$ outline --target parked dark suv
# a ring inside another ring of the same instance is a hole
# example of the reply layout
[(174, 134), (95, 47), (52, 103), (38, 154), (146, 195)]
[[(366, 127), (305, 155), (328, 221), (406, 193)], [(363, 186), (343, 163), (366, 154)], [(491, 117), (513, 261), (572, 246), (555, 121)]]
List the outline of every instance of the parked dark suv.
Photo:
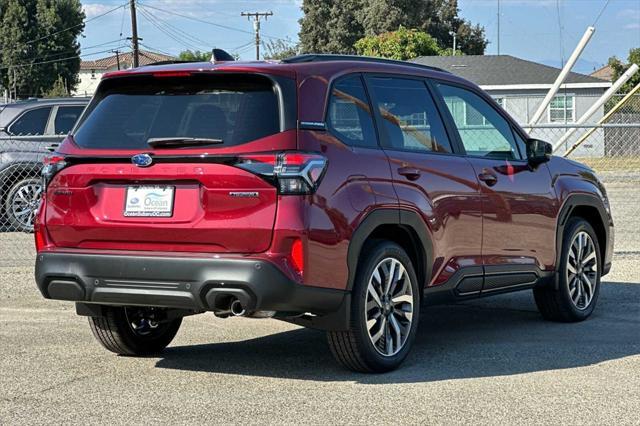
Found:
[(212, 311), (218, 316), (271, 317), (328, 331), (329, 345), (337, 360), (350, 369), (367, 372), (387, 371), (399, 366), (412, 346), (423, 305), (466, 299), (531, 288), (543, 318), (558, 321), (580, 321), (591, 315), (598, 297), (601, 276), (610, 270), (614, 231), (605, 190), (592, 171), (579, 163), (551, 156), (550, 144), (532, 139), (479, 87), (441, 70), (400, 62), (355, 57), (304, 55), (277, 62), (173, 64), (106, 74), (78, 126), (45, 165), (46, 196), (38, 213), (36, 279), (44, 298), (75, 301), (78, 314), (87, 316), (95, 337), (108, 349), (122, 355), (143, 355), (161, 351), (176, 335), (183, 316)]
[(88, 103), (89, 98), (62, 98), (58, 99), (32, 99), (9, 104), (0, 104), (0, 231), (32, 231), (34, 216), (42, 189), (40, 173), (43, 159), (46, 155), (56, 148), (75, 124), (78, 118)]

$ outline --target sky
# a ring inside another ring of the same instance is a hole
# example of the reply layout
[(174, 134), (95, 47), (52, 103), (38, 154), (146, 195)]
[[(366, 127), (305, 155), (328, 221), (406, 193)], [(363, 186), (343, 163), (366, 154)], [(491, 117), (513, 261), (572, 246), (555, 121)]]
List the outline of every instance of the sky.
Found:
[[(588, 26), (595, 23), (596, 31), (573, 70), (588, 73), (605, 64), (612, 55), (626, 60), (629, 49), (640, 46), (640, 0), (459, 0), (460, 16), (485, 28), (489, 44), (486, 54), (498, 54), (498, 2), (500, 6), (500, 54), (507, 54), (557, 67), (568, 58)], [(272, 11), (274, 15), (261, 23), (261, 33), (265, 41), (296, 42), (299, 26), (301, 0), (139, 0), (138, 26), (143, 48), (173, 54), (187, 49), (209, 50), (215, 46), (240, 54), (242, 59), (253, 59), (255, 55), (253, 24), (239, 14), (244, 11)], [(95, 59), (110, 55), (110, 51), (117, 48), (123, 51), (130, 49), (126, 38), (131, 36), (129, 6), (113, 10), (128, 3), (122, 0), (82, 1), (88, 19), (81, 43), (83, 59)]]

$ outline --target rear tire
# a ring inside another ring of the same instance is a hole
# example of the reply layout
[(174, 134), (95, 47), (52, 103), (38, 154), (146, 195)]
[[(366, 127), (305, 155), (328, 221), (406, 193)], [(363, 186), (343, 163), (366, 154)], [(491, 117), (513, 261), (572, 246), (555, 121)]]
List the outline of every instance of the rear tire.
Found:
[(562, 251), (557, 271), (558, 279), (557, 286), (553, 285), (533, 289), (535, 301), (539, 311), (545, 319), (560, 322), (575, 322), (582, 321), (589, 317), (595, 308), (599, 294), (602, 262), (597, 237), (591, 225), (582, 218), (574, 217), (567, 222), (563, 238)]
[(160, 317), (162, 311), (150, 308), (103, 307), (105, 314), (101, 317), (89, 317), (89, 323), (94, 336), (103, 347), (110, 351), (121, 355), (136, 356), (152, 355), (160, 352), (168, 346), (179, 330), (183, 318), (162, 321), (153, 319)]
[(385, 241), (377, 241), (366, 246), (363, 250), (363, 258), (359, 264), (353, 288), (350, 327), (348, 331), (329, 331), (327, 335), (330, 348), (337, 361), (347, 368), (355, 371), (369, 373), (381, 373), (396, 369), (406, 358), (414, 340), (419, 320), (420, 302), (419, 286), (412, 262), (404, 250), (397, 244)]

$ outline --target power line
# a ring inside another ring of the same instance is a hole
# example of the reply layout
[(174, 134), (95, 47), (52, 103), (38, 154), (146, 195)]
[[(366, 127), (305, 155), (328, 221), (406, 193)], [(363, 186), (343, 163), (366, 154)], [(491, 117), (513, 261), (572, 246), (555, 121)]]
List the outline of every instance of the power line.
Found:
[(81, 46), (81, 48), (84, 52), (85, 49), (91, 49), (96, 47), (100, 47), (105, 45), (112, 44), (118, 42), (122, 42), (123, 40), (121, 37), (120, 39), (116, 39), (111, 41), (106, 42), (90, 46), (86, 46), (86, 47)]
[(610, 2), (610, 0), (606, 0), (606, 1), (596, 18), (592, 26), (595, 27), (597, 23), (607, 7)]
[(561, 20), (560, 9), (559, 0), (556, 0), (556, 8), (557, 16), (559, 31), (560, 44), (561, 62), (562, 67), (564, 67), (564, 48), (563, 43), (562, 24)]
[(143, 17), (160, 31), (170, 38), (188, 49), (193, 49), (198, 50), (198, 47), (180, 38), (179, 37), (163, 27), (153, 18), (148, 15), (147, 16), (147, 12), (141, 9), (140, 12)]
[(37, 42), (54, 36), (61, 33), (83, 26), (87, 23), (100, 18), (117, 10), (124, 7), (127, 3), (118, 6), (103, 13), (95, 16), (92, 18), (85, 20), (80, 24), (75, 25), (58, 31), (25, 43), (27, 45), (29, 45)]
[(196, 43), (199, 45), (209, 47), (210, 43), (190, 34), (183, 30), (173, 25), (165, 20), (160, 18), (145, 7), (141, 5), (140, 10), (146, 12), (147, 15), (150, 16), (163, 25), (169, 30), (171, 30), (175, 35), (180, 37), (184, 39), (192, 44)]
[(154, 53), (170, 56), (174, 57), (175, 55), (172, 54), (157, 48), (155, 48), (143, 43), (140, 43), (140, 45), (146, 48), (149, 52)]
[[(108, 52), (111, 52), (113, 48), (109, 49), (103, 51), (95, 52), (89, 54), (85, 54), (75, 55), (64, 58), (38, 62), (26, 63), (0, 67), (0, 69), (6, 69), (27, 67), (35, 65), (39, 65), (58, 62), (61, 62), (82, 57), (95, 55)], [(115, 48), (122, 48), (127, 46), (123, 45), (122, 46), (118, 46)]]
[[(215, 23), (194, 17), (176, 12), (152, 6), (145, 2), (144, 3), (140, 2), (140, 4), (146, 6), (144, 7), (150, 8), (172, 15), (180, 17), (220, 28), (252, 35), (254, 35), (253, 32), (232, 27), (220, 24)], [(278, 37), (268, 35), (263, 33), (262, 36), (268, 38), (280, 40), (285, 42), (289, 42), (288, 40)]]
[[(19, 58), (23, 61), (38, 60), (42, 61), (43, 60), (55, 59), (60, 56), (72, 54), (76, 52), (74, 48), (73, 50), (66, 50), (58, 52), (48, 54), (43, 56), (39, 56), (26, 58)], [(86, 52), (87, 50), (91, 50), (96, 48), (105, 46), (111, 44), (117, 43), (123, 41), (120, 39), (115, 40), (85, 47), (81, 47), (81, 51), (80, 55), (85, 56), (91, 56), (102, 52)], [(112, 50), (115, 47), (111, 47)], [(27, 62), (22, 62), (25, 64)]]
[[(500, 30), (500, 0), (497, 0), (497, 54), (500, 55), (500, 35), (501, 37)], [(454, 56), (455, 54), (455, 47), (454, 49)]]
[(119, 36), (122, 40), (123, 35), (124, 27), (126, 12), (126, 8), (122, 7), (123, 11), (121, 21), (121, 26)]
[(253, 46), (255, 42), (256, 41), (252, 39), (252, 40), (247, 43), (245, 43), (239, 46), (235, 47), (229, 50), (234, 51), (245, 48), (248, 46)]

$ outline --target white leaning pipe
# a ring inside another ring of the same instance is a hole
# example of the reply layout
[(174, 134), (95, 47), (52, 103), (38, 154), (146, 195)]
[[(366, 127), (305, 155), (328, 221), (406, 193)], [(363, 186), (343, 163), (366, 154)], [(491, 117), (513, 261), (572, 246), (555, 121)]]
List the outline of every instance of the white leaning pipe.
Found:
[[(539, 107), (534, 114), (529, 123), (529, 126), (535, 125), (540, 119), (546, 110), (548, 105), (556, 94), (582, 52), (591, 38), (595, 31), (595, 27), (589, 26), (571, 55), (564, 66), (547, 94)], [(532, 129), (529, 127), (528, 131)]]
[[(614, 95), (615, 95), (622, 85), (626, 83), (639, 69), (638, 64), (632, 64), (626, 72), (622, 74), (604, 94), (573, 124), (578, 125), (582, 125), (601, 107)], [(553, 152), (556, 152), (562, 145), (578, 128), (574, 127), (568, 130), (553, 146)]]

